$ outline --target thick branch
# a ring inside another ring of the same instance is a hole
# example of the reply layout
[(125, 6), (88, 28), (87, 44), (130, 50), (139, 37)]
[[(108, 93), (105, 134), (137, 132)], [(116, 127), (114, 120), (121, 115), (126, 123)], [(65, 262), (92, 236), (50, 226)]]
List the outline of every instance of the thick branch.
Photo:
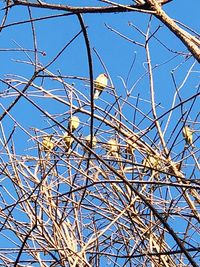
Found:
[(13, 0), (14, 4), (14, 5), (27, 6), (38, 8), (42, 8), (56, 10), (66, 11), (71, 12), (75, 14), (94, 13), (108, 13), (127, 12), (131, 12), (135, 11), (140, 12), (144, 12), (153, 13), (153, 12), (143, 6), (127, 5), (114, 4), (109, 6), (93, 7), (77, 7), (65, 5), (55, 4), (51, 4), (43, 2), (41, 3), (43, 4), (33, 2)]
[(163, 11), (161, 7), (157, 2), (156, 0), (147, 0), (147, 1), (150, 5), (152, 9), (152, 10), (156, 11), (156, 17), (161, 21), (178, 37), (185, 45), (198, 62), (200, 62), (200, 40), (198, 39), (194, 36), (190, 34), (181, 28)]
[(147, 5), (140, 6), (136, 5), (120, 5), (118, 4), (109, 6), (101, 7), (75, 7), (64, 5), (50, 4), (41, 2), (43, 4), (24, 1), (14, 0), (14, 5), (21, 5), (34, 7), (39, 8), (45, 8), (49, 9), (66, 11), (71, 12), (75, 14), (94, 13), (104, 13), (127, 12), (131, 12), (135, 11), (139, 12), (150, 12), (154, 14), (161, 21), (181, 40), (188, 49), (198, 62), (200, 62), (200, 40), (198, 39), (181, 28), (163, 11), (160, 4), (155, 0), (147, 0)]

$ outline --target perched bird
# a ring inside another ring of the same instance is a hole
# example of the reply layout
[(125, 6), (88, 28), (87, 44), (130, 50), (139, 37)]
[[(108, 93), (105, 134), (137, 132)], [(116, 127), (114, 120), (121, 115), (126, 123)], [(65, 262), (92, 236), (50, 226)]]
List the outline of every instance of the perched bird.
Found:
[(98, 76), (94, 82), (94, 99), (98, 99), (98, 98), (107, 85), (108, 83), (108, 78), (107, 74), (103, 73), (104, 74), (101, 74)]
[(63, 139), (65, 143), (65, 150), (66, 152), (71, 148), (74, 141), (73, 137), (69, 135), (67, 134), (69, 133), (65, 133), (63, 137)]
[(68, 129), (72, 132), (76, 130), (79, 126), (80, 122), (79, 118), (77, 116), (74, 116), (70, 117), (68, 124)]
[[(86, 145), (89, 146), (90, 146), (91, 140), (91, 135), (89, 135), (85, 137)], [(97, 144), (97, 138), (94, 136), (93, 135), (92, 142), (92, 147), (94, 148)]]
[(136, 144), (129, 139), (126, 139), (126, 153), (132, 155), (134, 154), (134, 151), (136, 147)]
[(108, 154), (117, 158), (119, 157), (119, 146), (117, 140), (113, 139), (111, 139), (107, 142), (107, 146)]
[(182, 130), (182, 133), (185, 140), (187, 144), (192, 145), (190, 146), (194, 147), (193, 142), (193, 130), (191, 130), (189, 125), (185, 125)]
[(51, 140), (52, 138), (51, 134), (50, 136), (45, 136), (43, 139), (42, 144), (43, 148), (42, 146), (43, 151), (48, 152), (49, 152), (54, 148), (54, 144)]
[(151, 171), (151, 174), (157, 178), (159, 177), (159, 173), (155, 170), (151, 170), (152, 169), (150, 168), (157, 169), (159, 170), (160, 168), (160, 162), (159, 158), (157, 158), (154, 156), (149, 154), (142, 162), (142, 163), (144, 167), (144, 172), (148, 172), (150, 169)]

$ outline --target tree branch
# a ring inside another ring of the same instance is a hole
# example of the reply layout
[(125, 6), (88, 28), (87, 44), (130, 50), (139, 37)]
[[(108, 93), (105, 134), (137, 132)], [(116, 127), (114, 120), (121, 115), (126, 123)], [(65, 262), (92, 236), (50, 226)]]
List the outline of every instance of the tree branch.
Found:
[(156, 15), (155, 16), (167, 26), (177, 37), (181, 40), (191, 53), (198, 62), (200, 62), (200, 40), (194, 36), (190, 34), (181, 28), (175, 23), (173, 19), (172, 19), (163, 11), (161, 7), (157, 2), (156, 0), (147, 0), (147, 4), (148, 2), (150, 6), (153, 11), (156, 11)]

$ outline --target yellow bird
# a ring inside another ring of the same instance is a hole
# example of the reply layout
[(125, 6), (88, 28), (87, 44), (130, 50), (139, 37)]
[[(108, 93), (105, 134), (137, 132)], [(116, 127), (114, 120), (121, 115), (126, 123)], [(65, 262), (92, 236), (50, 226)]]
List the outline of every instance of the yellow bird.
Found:
[(118, 158), (119, 156), (119, 146), (117, 140), (113, 139), (111, 139), (107, 142), (107, 146), (108, 154), (110, 154), (110, 155)]
[(43, 147), (43, 151), (47, 152), (51, 151), (54, 147), (54, 143), (51, 141), (52, 137), (51, 135), (49, 136), (45, 136), (43, 139), (42, 143)]
[(135, 147), (136, 149), (136, 144), (129, 139), (126, 139), (126, 153), (129, 154), (133, 155), (134, 153)]
[(142, 163), (144, 166), (145, 171), (148, 171), (150, 167), (151, 168), (156, 168), (158, 164), (158, 160), (156, 159), (155, 158), (153, 155), (149, 155), (145, 158), (144, 159)]
[(160, 159), (155, 157), (155, 156), (149, 154), (142, 162), (142, 163), (144, 167), (144, 172), (148, 172), (150, 169), (151, 171), (151, 175), (155, 176), (153, 175), (155, 175), (156, 178), (159, 178), (159, 172), (155, 170), (151, 170), (152, 169), (151, 168), (160, 170), (161, 168), (160, 163)]
[[(89, 146), (90, 146), (91, 140), (91, 135), (89, 135), (85, 137), (86, 145)], [(97, 138), (94, 136), (93, 135), (92, 142), (92, 147), (94, 148), (97, 144)]]
[(76, 130), (79, 126), (80, 122), (79, 118), (76, 116), (72, 116), (69, 120), (68, 125), (68, 129), (72, 132)]
[(65, 133), (63, 137), (63, 139), (65, 143), (65, 150), (67, 151), (71, 148), (74, 141), (73, 137), (69, 135), (67, 134), (69, 133)]
[(94, 99), (98, 99), (98, 98), (102, 92), (106, 87), (108, 83), (108, 78), (107, 74), (103, 73), (104, 74), (100, 74), (96, 79), (94, 82)]
[(185, 140), (187, 144), (192, 145), (190, 146), (194, 147), (193, 142), (193, 130), (190, 129), (190, 126), (186, 125), (183, 127), (182, 133)]

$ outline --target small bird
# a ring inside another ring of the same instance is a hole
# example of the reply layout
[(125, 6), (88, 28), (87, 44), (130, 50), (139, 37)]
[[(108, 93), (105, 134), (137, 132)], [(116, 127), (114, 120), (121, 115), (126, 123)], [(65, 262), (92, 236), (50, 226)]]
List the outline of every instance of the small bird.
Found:
[(107, 74), (103, 73), (104, 74), (100, 74), (96, 79), (94, 82), (94, 99), (98, 99), (98, 98), (102, 92), (106, 87), (108, 83), (108, 78)]
[(155, 171), (157, 170), (151, 170), (154, 169), (160, 170), (161, 169), (160, 162), (159, 158), (157, 158), (154, 156), (149, 154), (146, 158), (144, 158), (143, 162), (142, 160), (143, 167), (144, 165), (144, 172), (147, 173), (150, 169), (151, 171), (151, 175), (157, 177), (155, 178), (159, 178), (159, 172)]
[(113, 139), (111, 139), (107, 142), (107, 146), (108, 154), (111, 154), (109, 155), (113, 156), (117, 158), (119, 157), (119, 146), (117, 140)]
[(54, 143), (50, 140), (52, 139), (52, 135), (48, 136), (45, 136), (43, 139), (42, 144), (43, 148), (42, 146), (43, 151), (48, 152), (50, 152), (54, 147)]
[(68, 129), (72, 132), (73, 132), (79, 127), (80, 121), (78, 117), (76, 116), (72, 116), (69, 120), (68, 125)]
[(134, 151), (136, 147), (136, 144), (129, 139), (126, 139), (126, 153), (132, 155), (134, 154)]
[[(85, 137), (86, 145), (89, 146), (90, 146), (91, 140), (91, 135), (89, 135)], [(97, 138), (94, 136), (93, 135), (92, 142), (92, 147), (94, 148), (97, 144)]]
[(65, 133), (63, 137), (63, 139), (65, 143), (65, 150), (66, 152), (71, 148), (74, 141), (73, 137), (69, 135), (67, 134), (69, 133)]
[(189, 125), (185, 125), (182, 130), (182, 133), (184, 138), (186, 142), (186, 144), (188, 144), (192, 146), (193, 147), (194, 147), (193, 142), (193, 130), (191, 130)]

